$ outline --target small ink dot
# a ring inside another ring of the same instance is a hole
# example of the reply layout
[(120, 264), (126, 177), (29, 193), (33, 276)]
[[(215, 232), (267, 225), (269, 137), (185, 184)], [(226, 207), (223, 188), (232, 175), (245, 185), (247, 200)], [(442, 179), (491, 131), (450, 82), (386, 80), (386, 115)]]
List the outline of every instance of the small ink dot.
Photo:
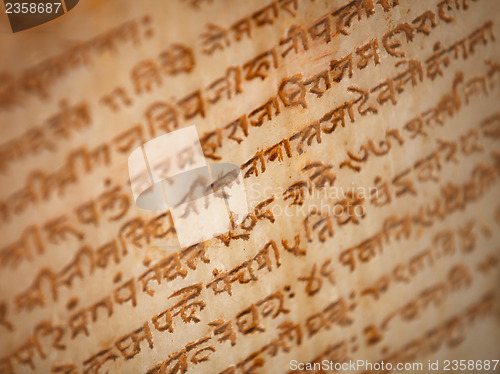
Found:
[(66, 306), (67, 309), (70, 310), (74, 309), (78, 304), (78, 298), (73, 298), (69, 300)]
[(113, 282), (116, 283), (120, 282), (122, 278), (122, 276), (121, 272), (118, 272), (113, 279)]

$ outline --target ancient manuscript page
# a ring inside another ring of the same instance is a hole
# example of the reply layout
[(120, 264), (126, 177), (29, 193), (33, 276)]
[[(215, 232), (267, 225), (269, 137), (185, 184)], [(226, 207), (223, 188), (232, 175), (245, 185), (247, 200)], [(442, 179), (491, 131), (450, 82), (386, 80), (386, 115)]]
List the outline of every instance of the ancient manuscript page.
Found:
[[(107, 1), (87, 0), (50, 22), (13, 34), (6, 14), (1, 19), (0, 140), (0, 373), (285, 373), (308, 372), (377, 373), (500, 372), (500, 106), (500, 2), (493, 0), (175, 0)], [(182, 192), (172, 204), (173, 184)], [(204, 170), (201, 180), (186, 170)]]

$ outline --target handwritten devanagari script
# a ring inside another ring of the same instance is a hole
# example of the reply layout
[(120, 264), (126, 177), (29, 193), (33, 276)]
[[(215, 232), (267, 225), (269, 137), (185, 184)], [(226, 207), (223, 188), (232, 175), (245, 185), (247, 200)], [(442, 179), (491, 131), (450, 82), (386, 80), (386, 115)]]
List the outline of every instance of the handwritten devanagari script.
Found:
[[(500, 372), (500, 16), (499, 0), (111, 0), (86, 0), (56, 20), (13, 34), (4, 13), (0, 24), (0, 374), (29, 373), (83, 374), (88, 373), (206, 373), (225, 374), (276, 373), (381, 373)], [(453, 367), (464, 359), (466, 367)]]

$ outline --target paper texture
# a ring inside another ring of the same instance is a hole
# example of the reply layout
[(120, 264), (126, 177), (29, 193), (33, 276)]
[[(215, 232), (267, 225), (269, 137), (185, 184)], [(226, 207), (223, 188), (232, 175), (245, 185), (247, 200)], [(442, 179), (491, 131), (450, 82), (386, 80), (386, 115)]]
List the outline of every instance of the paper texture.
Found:
[[(282, 373), (309, 372), (376, 373), (392, 372), (419, 373), (445, 372), (446, 360), (473, 360), (473, 368), (459, 368), (450, 372), (500, 372), (500, 317), (499, 301), (500, 267), (500, 2), (493, 0), (279, 0), (233, 1), (229, 0), (107, 1), (82, 1), (68, 13), (41, 26), (13, 34), (4, 16), (1, 25), (0, 156), (0, 373)], [(329, 366), (358, 360), (366, 362), (355, 369)], [(391, 363), (392, 367), (378, 370), (366, 364)], [(169, 133), (183, 128), (188, 135), (176, 137)], [(397, 363), (419, 366), (396, 369)]]

